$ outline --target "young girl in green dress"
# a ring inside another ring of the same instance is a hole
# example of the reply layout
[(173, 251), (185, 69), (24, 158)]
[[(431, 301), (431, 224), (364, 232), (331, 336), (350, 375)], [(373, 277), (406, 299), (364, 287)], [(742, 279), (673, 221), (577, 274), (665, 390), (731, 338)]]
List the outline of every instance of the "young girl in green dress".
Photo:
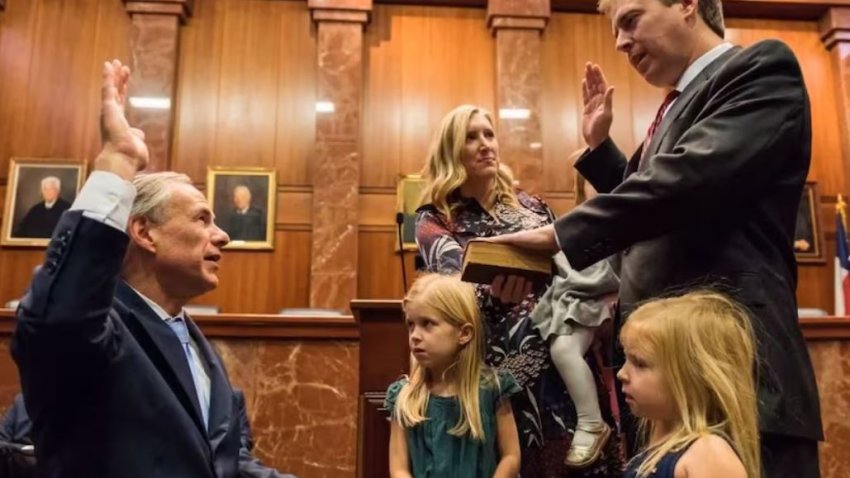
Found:
[(415, 281), (403, 303), (412, 358), (410, 374), (389, 386), (385, 406), (391, 411), (390, 472), (391, 478), (516, 478), (520, 468), (520, 450), (517, 430), (508, 397), (521, 389), (508, 373), (497, 373), (485, 366), (483, 361), (484, 335), (474, 287), (455, 276), (428, 274)]
[(755, 347), (749, 317), (743, 308), (725, 296), (716, 293), (699, 291), (646, 303), (630, 315), (619, 334), (627, 357), (625, 364), (618, 374), (628, 404), (634, 415), (640, 418), (645, 437), (643, 451), (634, 457), (627, 467), (626, 478), (698, 478), (702, 477), (761, 478), (755, 383), (753, 375)]

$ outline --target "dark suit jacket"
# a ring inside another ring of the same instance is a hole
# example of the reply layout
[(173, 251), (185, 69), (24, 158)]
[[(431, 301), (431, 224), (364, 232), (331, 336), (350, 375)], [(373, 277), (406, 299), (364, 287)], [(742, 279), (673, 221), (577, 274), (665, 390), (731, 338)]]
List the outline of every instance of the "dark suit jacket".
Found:
[(250, 206), (244, 214), (240, 214), (235, 210), (231, 211), (224, 222), (224, 229), (228, 234), (232, 240), (263, 241), (266, 239), (266, 218), (264, 212), (255, 206)]
[(18, 365), (24, 396), (33, 425), (32, 436), (42, 477), (232, 478), (238, 476), (241, 443), (239, 413), (223, 364), (190, 318), (186, 321), (211, 381), (208, 433), (204, 428), (189, 367), (179, 341), (168, 325), (118, 276), (129, 240), (123, 232), (74, 211), (64, 214), (49, 245), (46, 260), (21, 303), (11, 351)]
[(779, 41), (763, 41), (745, 49), (733, 48), (708, 66), (682, 93), (667, 113), (649, 147), (648, 154), (639, 167), (640, 149), (628, 162), (610, 139), (578, 160), (577, 168), (601, 194), (555, 222), (557, 236), (571, 264), (578, 270), (622, 250), (620, 302), (625, 317), (639, 302), (684, 287), (709, 284), (722, 288), (749, 307), (754, 319), (760, 363), (759, 376), (760, 430), (814, 439), (822, 439), (818, 394), (807, 350), (799, 328), (795, 292), (797, 276), (792, 244), (797, 208), (810, 163), (811, 133), (809, 101), (799, 66), (791, 50)]
[(50, 209), (47, 209), (43, 201), (31, 207), (15, 228), (13, 236), (17, 237), (50, 238), (55, 226), (56, 226), (63, 212), (69, 209), (71, 204), (60, 197)]

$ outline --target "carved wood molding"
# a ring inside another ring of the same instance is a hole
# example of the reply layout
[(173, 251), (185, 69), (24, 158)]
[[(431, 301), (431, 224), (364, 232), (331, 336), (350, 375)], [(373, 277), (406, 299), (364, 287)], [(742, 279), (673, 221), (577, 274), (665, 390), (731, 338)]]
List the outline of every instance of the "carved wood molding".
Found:
[(513, 29), (536, 30), (542, 33), (546, 26), (551, 15), (551, 7), (550, 0), (488, 0), (487, 5), (487, 25), (493, 33), (500, 29)]
[(194, 0), (150, 0), (146, 1), (130, 0), (124, 0), (126, 11), (131, 15), (142, 14), (173, 15), (178, 17), (181, 24), (185, 24), (188, 18), (191, 17)]
[(372, 0), (308, 0), (308, 7), (311, 11), (311, 16), (314, 22), (323, 22), (360, 23), (365, 25), (369, 22), (372, 9)]
[[(724, 15), (729, 18), (791, 19), (816, 21), (820, 19), (830, 7), (850, 7), (850, 0), (723, 0)], [(445, 6), (487, 8), (487, 0), (374, 0), (379, 4), (413, 4), (427, 6)], [(597, 0), (551, 0), (551, 11), (563, 12), (597, 13)]]
[(822, 41), (827, 49), (831, 50), (837, 43), (850, 41), (850, 7), (843, 7), (841, 8), (832, 8), (828, 9), (819, 22), (819, 27)]

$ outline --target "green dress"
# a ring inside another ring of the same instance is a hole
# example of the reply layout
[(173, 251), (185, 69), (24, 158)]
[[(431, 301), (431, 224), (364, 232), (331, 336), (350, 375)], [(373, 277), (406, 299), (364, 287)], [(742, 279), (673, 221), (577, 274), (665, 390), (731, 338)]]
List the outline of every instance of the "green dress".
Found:
[[(499, 457), (496, 436), (496, 411), (500, 400), (522, 390), (508, 372), (498, 372), (498, 387), (493, 380), (483, 380), (479, 395), (482, 423), (485, 437), (483, 441), (476, 440), (469, 436), (459, 437), (448, 433), (456, 424), (460, 415), (459, 403), (456, 397), (429, 396), (426, 415), (428, 419), (416, 426), (406, 429), (406, 440), (409, 456), (410, 470), (414, 478), (492, 478), (499, 461)], [(385, 404), (394, 419), (396, 398), (402, 387), (408, 383), (407, 377), (395, 382), (388, 387)]]

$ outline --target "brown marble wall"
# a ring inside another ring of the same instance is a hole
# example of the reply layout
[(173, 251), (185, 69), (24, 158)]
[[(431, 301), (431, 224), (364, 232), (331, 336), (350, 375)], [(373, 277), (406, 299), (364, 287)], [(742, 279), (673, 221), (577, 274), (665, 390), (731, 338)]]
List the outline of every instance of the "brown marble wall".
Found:
[(841, 478), (846, 477), (850, 468), (850, 406), (850, 341), (829, 340), (809, 341), (809, 349), (817, 380), (821, 404), (821, 413), (824, 427), (825, 441), (820, 444), (821, 476), (825, 478)]
[(170, 149), (172, 132), (173, 108), (176, 104), (174, 95), (179, 33), (179, 18), (173, 15), (133, 14), (131, 33), (131, 77), (129, 97), (149, 97), (166, 99), (171, 103), (167, 109), (128, 107), (128, 119), (131, 124), (145, 132), (146, 142), (150, 151), (149, 171), (160, 171), (170, 169)]
[[(360, 175), (360, 124), (363, 60), (363, 23), (355, 21), (319, 21), (317, 45), (318, 55), (318, 74), (317, 101), (332, 108), (328, 111), (320, 111), (317, 106), (316, 121), (316, 143), (313, 180), (313, 226), (311, 266), (310, 306), (346, 310), (350, 301), (357, 296), (357, 282), (358, 190)], [(359, 17), (355, 13), (354, 18), (366, 19), (366, 13)], [(316, 10), (313, 18), (322, 11)]]
[(300, 477), (319, 478), (354, 477), (356, 465), (357, 377), (359, 358), (357, 342), (351, 341), (295, 341), (218, 339), (213, 341), (226, 364), (232, 383), (244, 391), (255, 444), (254, 452), (263, 462), (280, 470)]
[[(541, 60), (541, 39), (539, 30), (525, 29), (498, 29), (496, 37), (497, 96), (500, 150), (501, 159), (512, 168), (517, 178), (521, 178), (520, 187), (532, 193), (539, 194), (543, 192), (543, 161), (542, 134), (540, 118), (540, 97), (542, 89)], [(502, 109), (528, 110), (528, 118), (514, 118), (502, 117)]]
[[(357, 420), (359, 349), (358, 333), (353, 317), (300, 317), (219, 315), (208, 317), (195, 316), (196, 321), (222, 357), (233, 385), (244, 392), (249, 419), (255, 444), (254, 453), (265, 464), (302, 478), (352, 478), (356, 477)], [(0, 412), (6, 409), (20, 389), (17, 368), (10, 354), (10, 336), (14, 326), (12, 310), (0, 309)]]
[[(541, 36), (550, 16), (550, 5), (548, 0), (533, 0), (520, 2), (508, 0), (489, 0), (488, 5), (488, 24), (496, 39), (496, 59), (497, 109), (501, 159), (513, 169), (516, 177), (521, 179), (521, 188), (538, 195), (543, 193), (543, 154), (540, 99), (543, 90), (541, 57), (542, 53), (542, 43)], [(519, 117), (511, 116), (509, 111), (516, 115), (520, 113)]]

